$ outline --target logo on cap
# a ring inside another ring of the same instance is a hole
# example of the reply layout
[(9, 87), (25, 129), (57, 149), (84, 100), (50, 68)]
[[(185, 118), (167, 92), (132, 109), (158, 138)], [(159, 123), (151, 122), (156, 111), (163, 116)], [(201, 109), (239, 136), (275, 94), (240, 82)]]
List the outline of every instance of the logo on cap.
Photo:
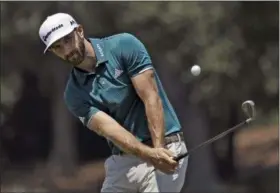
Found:
[(48, 32), (47, 33), (44, 37), (43, 35), (43, 40), (46, 41), (47, 41), (48, 38), (51, 34), (52, 33), (57, 30), (63, 27), (63, 24), (59, 24), (58, 26), (54, 27)]

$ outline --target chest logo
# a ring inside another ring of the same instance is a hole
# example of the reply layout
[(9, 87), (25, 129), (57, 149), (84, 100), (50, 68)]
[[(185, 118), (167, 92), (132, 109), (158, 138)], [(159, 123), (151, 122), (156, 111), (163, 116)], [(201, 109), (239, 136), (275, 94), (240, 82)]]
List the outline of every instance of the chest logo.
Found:
[(114, 78), (118, 78), (123, 72), (123, 70), (115, 69)]
[(83, 117), (79, 117), (80, 120), (83, 124), (85, 120), (85, 118)]

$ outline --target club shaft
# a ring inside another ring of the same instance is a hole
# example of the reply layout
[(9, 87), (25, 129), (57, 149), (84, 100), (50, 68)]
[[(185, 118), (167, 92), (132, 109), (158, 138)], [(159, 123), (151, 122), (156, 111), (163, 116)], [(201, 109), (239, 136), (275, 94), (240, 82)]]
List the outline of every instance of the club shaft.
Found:
[(231, 128), (210, 139), (204, 142), (187, 152), (183, 154), (179, 155), (175, 158), (173, 159), (177, 161), (178, 161), (183, 158), (187, 156), (198, 149), (199, 149), (207, 145), (212, 143), (221, 138), (222, 138), (235, 130), (244, 126), (245, 125), (246, 125), (252, 121), (252, 118), (250, 118), (246, 120)]

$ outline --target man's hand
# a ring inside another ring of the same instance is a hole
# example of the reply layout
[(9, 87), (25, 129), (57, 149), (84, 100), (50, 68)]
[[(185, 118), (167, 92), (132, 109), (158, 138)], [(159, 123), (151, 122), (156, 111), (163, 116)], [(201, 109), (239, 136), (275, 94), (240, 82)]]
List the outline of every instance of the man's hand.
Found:
[(147, 161), (149, 162), (157, 169), (167, 174), (174, 173), (177, 166), (178, 166), (178, 161), (177, 163), (174, 159), (173, 161), (174, 154), (170, 150), (163, 148), (151, 148), (147, 153), (146, 151)]

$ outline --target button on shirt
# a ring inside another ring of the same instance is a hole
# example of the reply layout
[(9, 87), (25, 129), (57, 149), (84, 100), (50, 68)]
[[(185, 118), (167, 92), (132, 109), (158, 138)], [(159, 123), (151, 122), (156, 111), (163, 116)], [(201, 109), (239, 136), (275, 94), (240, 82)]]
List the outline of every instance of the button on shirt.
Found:
[[(95, 52), (97, 60), (96, 68), (94, 73), (85, 72), (76, 68), (73, 68), (66, 86), (64, 96), (66, 104), (69, 109), (75, 116), (79, 118), (84, 125), (88, 127), (89, 119), (98, 112), (102, 111), (108, 114), (127, 130), (130, 132), (140, 141), (151, 139), (144, 105), (134, 89), (131, 78), (146, 70), (151, 69), (154, 71), (157, 85), (162, 102), (164, 111), (165, 129), (165, 134), (167, 135), (176, 131), (180, 131), (181, 127), (173, 108), (168, 99), (157, 74), (153, 67), (151, 59), (143, 43), (133, 35), (127, 33), (123, 33), (101, 39), (89, 38)], [(113, 151), (118, 151), (118, 148), (108, 141)]]

